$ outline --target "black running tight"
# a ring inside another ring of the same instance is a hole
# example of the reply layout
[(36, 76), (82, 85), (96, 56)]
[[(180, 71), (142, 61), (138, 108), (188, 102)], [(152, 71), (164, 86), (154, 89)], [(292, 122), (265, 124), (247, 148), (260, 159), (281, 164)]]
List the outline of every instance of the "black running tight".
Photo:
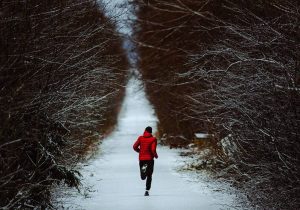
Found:
[[(150, 190), (151, 186), (153, 170), (154, 170), (154, 160), (140, 160), (139, 164), (140, 168), (140, 171), (141, 179), (144, 180), (146, 179), (146, 190)], [(147, 164), (147, 168), (145, 173), (143, 173), (142, 168), (145, 164)]]

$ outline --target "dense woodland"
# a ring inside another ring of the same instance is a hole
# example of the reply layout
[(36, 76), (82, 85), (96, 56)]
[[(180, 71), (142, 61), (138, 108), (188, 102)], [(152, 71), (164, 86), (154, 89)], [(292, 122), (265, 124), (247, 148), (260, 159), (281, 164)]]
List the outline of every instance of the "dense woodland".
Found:
[[(134, 24), (134, 39), (139, 57), (138, 64), (150, 100), (153, 104), (159, 119), (159, 133), (170, 145), (181, 146), (190, 145), (196, 132), (211, 133), (208, 143), (197, 151), (201, 160), (191, 167), (213, 171), (214, 176), (227, 181), (247, 193), (249, 200), (258, 209), (298, 209), (300, 205), (300, 152), (300, 70), (300, 6), (298, 0), (222, 0), (135, 0), (137, 19)], [(124, 91), (129, 65), (122, 47), (122, 41), (112, 21), (104, 16), (100, 6), (93, 0), (12, 1), (4, 0), (0, 2), (0, 209), (51, 209), (51, 187), (60, 182), (72, 187), (80, 187), (79, 174), (74, 168), (115, 123)], [(200, 152), (209, 149), (209, 153)]]
[(73, 187), (79, 187), (79, 176), (73, 166), (81, 160), (94, 142), (98, 141), (115, 122), (117, 114), (123, 94), (126, 81), (128, 65), (126, 56), (122, 49), (122, 42), (119, 35), (115, 33), (115, 25), (105, 17), (94, 0), (54, 0), (42, 1), (38, 0), (24, 1), (2, 0), (0, 4), (0, 209), (38, 209), (51, 208), (51, 195), (50, 191), (53, 184), (62, 182)]
[[(259, 209), (298, 209), (300, 205), (300, 141), (300, 27), (300, 8), (299, 1), (293, 0), (223, 0), (136, 0), (135, 2), (139, 7), (137, 14), (138, 19), (135, 25), (135, 40), (140, 58), (139, 65), (149, 98), (154, 105), (159, 121), (159, 131), (170, 144), (187, 145), (198, 131), (213, 134), (208, 146), (212, 152), (206, 158), (211, 161), (209, 165), (204, 161), (195, 168), (212, 170), (216, 176), (225, 179), (241, 189), (246, 191), (250, 201)], [(224, 139), (231, 145), (231, 153), (224, 151)]]

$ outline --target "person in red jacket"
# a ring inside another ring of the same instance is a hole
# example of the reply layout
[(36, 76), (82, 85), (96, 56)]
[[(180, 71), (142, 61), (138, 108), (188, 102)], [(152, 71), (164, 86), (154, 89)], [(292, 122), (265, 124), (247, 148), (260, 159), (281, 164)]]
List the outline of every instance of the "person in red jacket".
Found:
[(146, 179), (146, 187), (145, 196), (149, 196), (149, 191), (151, 187), (152, 177), (154, 166), (154, 158), (158, 159), (158, 156), (156, 150), (157, 144), (157, 140), (156, 138), (152, 136), (152, 128), (148, 126), (145, 130), (143, 136), (139, 136), (135, 143), (134, 142), (133, 148), (135, 151), (139, 153), (139, 162), (141, 179), (144, 180)]

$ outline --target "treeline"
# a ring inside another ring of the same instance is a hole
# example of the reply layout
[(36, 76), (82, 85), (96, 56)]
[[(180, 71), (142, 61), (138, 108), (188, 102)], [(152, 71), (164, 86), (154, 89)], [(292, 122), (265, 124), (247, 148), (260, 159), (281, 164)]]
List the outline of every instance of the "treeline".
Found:
[[(260, 0), (256, 1), (244, 0), (197, 0), (138, 0), (134, 2), (139, 6), (135, 37), (140, 57), (139, 66), (146, 84), (146, 89), (158, 115), (160, 134), (166, 134), (169, 143), (188, 144), (197, 132), (213, 134), (210, 144), (211, 151), (215, 158), (209, 167), (218, 175), (245, 189), (251, 201), (263, 209), (297, 209), (300, 205), (300, 172), (299, 168), (300, 148), (300, 70), (300, 6), (297, 0)], [(208, 168), (206, 162), (196, 168)], [(229, 144), (231, 153), (224, 151)]]
[(98, 141), (110, 127), (114, 125), (117, 112), (121, 102), (127, 77), (128, 62), (122, 48), (122, 42), (115, 30), (114, 24), (105, 17), (94, 0), (56, 0), (42, 1), (38, 0), (22, 1), (5, 0), (0, 2), (0, 209), (40, 209), (51, 208), (51, 186), (55, 183), (63, 182), (72, 187), (76, 187), (80, 184), (78, 175), (74, 166), (85, 154), (93, 142)]

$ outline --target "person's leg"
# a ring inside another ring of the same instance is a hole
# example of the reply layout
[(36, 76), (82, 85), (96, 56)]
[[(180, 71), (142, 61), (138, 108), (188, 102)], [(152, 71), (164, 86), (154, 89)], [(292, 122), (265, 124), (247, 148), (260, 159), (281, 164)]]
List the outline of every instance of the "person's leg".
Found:
[(154, 168), (154, 160), (151, 160), (146, 162), (148, 162), (147, 174), (146, 187), (147, 192), (149, 189), (150, 191), (152, 180), (152, 176)]
[(142, 180), (145, 180), (147, 176), (146, 177), (147, 174), (143, 172), (142, 168), (146, 163), (146, 162), (141, 160), (139, 163), (140, 171), (140, 175)]

